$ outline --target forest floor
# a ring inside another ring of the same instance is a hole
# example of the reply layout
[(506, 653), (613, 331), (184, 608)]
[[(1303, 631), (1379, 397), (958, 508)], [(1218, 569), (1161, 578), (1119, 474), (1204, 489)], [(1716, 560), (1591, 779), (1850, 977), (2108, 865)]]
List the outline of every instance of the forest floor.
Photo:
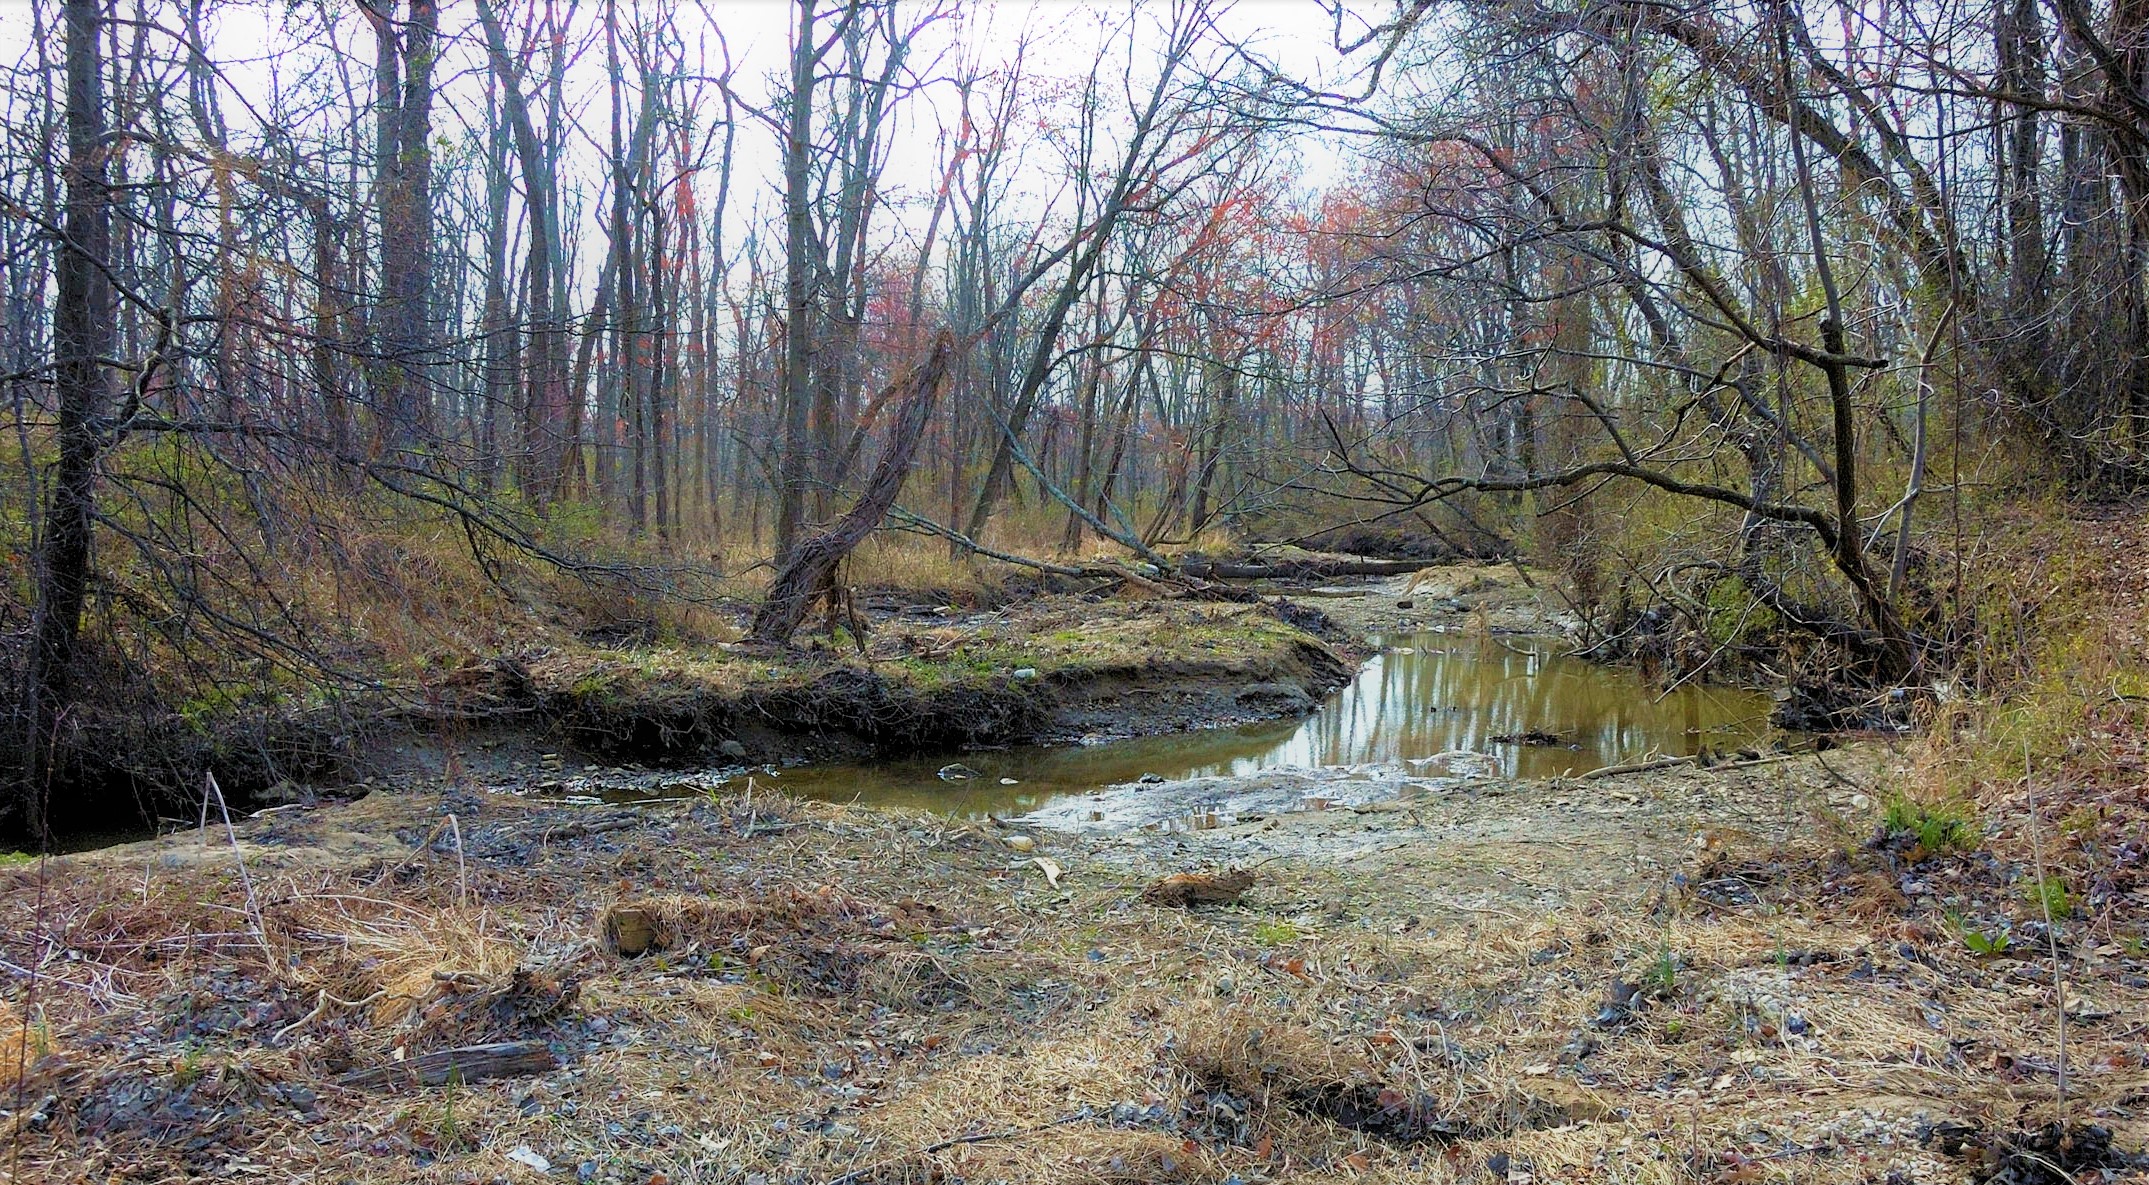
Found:
[[(318, 1180), (879, 1183), (945, 1181), (2059, 1182), (2136, 1179), (2149, 1126), (2149, 717), (2117, 695), (2082, 702), (2063, 723), (2087, 745), (2028, 802), (2019, 783), (1954, 793), (1957, 737), (1867, 741), (1763, 762), (1536, 781), (1477, 780), (1343, 809), (1303, 809), (1184, 833), (1058, 831), (740, 793), (622, 808), (522, 795), (543, 768), (406, 774), (395, 789), (0, 871), (0, 954), (10, 979), (0, 1033), (7, 1181), (174, 1181), (247, 1175)], [(1309, 599), (1356, 632), (1442, 615), (1521, 628), (1536, 594), (1487, 570), (1387, 582), (1363, 595)], [(1155, 603), (1156, 608), (1069, 606), (1070, 629), (1198, 628), (1197, 615), (1266, 613), (1258, 605)], [(1180, 872), (1215, 875), (1220, 902), (1184, 907), (1144, 888)], [(2110, 603), (2138, 603), (2143, 581), (2116, 548)], [(1278, 661), (1308, 662), (1295, 632), (1275, 634)], [(1190, 723), (1237, 696), (1182, 704)]]

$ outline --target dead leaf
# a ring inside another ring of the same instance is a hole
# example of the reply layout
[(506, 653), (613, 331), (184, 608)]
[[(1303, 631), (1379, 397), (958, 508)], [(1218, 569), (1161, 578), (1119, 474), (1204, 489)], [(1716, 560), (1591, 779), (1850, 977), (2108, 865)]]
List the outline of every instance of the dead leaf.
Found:
[(1048, 857), (1034, 857), (1031, 862), (1042, 871), (1050, 886), (1055, 889), (1060, 887), (1059, 883), (1064, 870), (1057, 862)]

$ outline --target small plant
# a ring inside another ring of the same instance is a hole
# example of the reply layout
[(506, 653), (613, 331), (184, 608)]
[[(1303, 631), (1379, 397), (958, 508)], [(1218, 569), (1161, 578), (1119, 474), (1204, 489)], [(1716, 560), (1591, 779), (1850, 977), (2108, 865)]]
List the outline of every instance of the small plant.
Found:
[(1296, 941), (1302, 936), (1298, 927), (1291, 922), (1279, 920), (1258, 922), (1252, 929), (1252, 936), (1258, 945), (1270, 948), (1283, 946)]
[(444, 1145), (450, 1147), (460, 1145), (459, 1130), (455, 1107), (462, 1080), (459, 1070), (451, 1070), (444, 1085), (442, 1100), (442, 1116), (439, 1134)]
[(190, 1040), (183, 1047), (179, 1058), (173, 1067), (173, 1078), (176, 1084), (181, 1087), (191, 1086), (203, 1077), (204, 1049), (198, 1041)]
[(2026, 898), (2031, 908), (2055, 921), (2070, 917), (2074, 911), (2074, 900), (2064, 881), (2055, 876), (2040, 876), (2026, 888)]
[(1951, 912), (1946, 916), (1948, 926), (1973, 956), (1990, 957), (2006, 953), (2011, 947), (2011, 935), (2004, 925), (1999, 929), (1988, 931), (1971, 923), (1959, 913)]
[(1966, 806), (1955, 803), (1919, 803), (1898, 797), (1886, 805), (1881, 826), (1890, 838), (1904, 836), (1914, 841), (1917, 847), (1929, 855), (1974, 848), (1982, 833)]
[(1679, 977), (1679, 961), (1667, 945), (1663, 946), (1642, 977), (1642, 986), (1660, 998), (1669, 997), (1677, 993)]

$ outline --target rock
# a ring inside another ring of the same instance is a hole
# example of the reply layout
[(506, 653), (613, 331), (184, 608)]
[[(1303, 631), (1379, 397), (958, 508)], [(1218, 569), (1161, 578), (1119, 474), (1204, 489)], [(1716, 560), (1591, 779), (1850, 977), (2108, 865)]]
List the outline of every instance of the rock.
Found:
[(952, 763), (942, 767), (937, 771), (937, 775), (941, 780), (952, 782), (972, 780), (980, 776), (977, 771), (959, 763)]
[(717, 747), (719, 752), (722, 756), (736, 760), (744, 760), (748, 755), (746, 747), (739, 741), (735, 739), (724, 739)]
[(1040, 676), (1037, 669), (1032, 667), (1016, 668), (1012, 673), (1012, 678), (1019, 681), (1035, 680)]
[(552, 1166), (549, 1160), (526, 1145), (519, 1145), (507, 1154), (508, 1160), (526, 1167), (538, 1173), (549, 1173)]
[(1167, 781), (1163, 776), (1153, 773), (1143, 773), (1137, 779), (1138, 783), (1144, 785), (1162, 785)]
[(1400, 610), (1408, 610), (1414, 608), (1415, 603), (1413, 599), (1401, 599), (1396, 602), (1396, 608)]
[(1031, 836), (1020, 834), (1012, 834), (1003, 838), (1003, 842), (1007, 847), (1016, 852), (1027, 853), (1035, 850), (1036, 842)]

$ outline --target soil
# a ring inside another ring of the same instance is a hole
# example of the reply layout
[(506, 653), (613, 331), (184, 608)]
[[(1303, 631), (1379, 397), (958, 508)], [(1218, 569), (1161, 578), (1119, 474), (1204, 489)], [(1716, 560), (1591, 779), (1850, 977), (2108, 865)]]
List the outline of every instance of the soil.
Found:
[[(1007, 825), (743, 794), (629, 807), (564, 803), (541, 792), (567, 758), (397, 775), (358, 801), (301, 807), (0, 872), (0, 1069), (14, 1141), (0, 1181), (176, 1181), (239, 1175), (369, 1181), (783, 1182), (1028, 1181), (1982, 1182), (2139, 1179), (2149, 1120), (2146, 796), (2138, 785), (2071, 786), (2053, 818), (2094, 818), (2035, 857), (1999, 806), (1984, 827), (1920, 828), (1901, 806), (1930, 752), (1867, 740), (1830, 751), (1575, 779), (1508, 781), (1453, 767), (1445, 777), (1268, 774), (1276, 809), (1158, 826), (1060, 828), (1044, 815)], [(1028, 629), (1023, 659), (1065, 710), (1108, 712), (1161, 688), (1296, 675), (1304, 638), (1206, 606), (1081, 607), (1060, 610), (1113, 636), (1150, 628), (1176, 637), (1186, 669), (1058, 665)], [(1549, 623), (1530, 585), (1472, 566), (1312, 599), (1351, 636), (1414, 624), (1543, 631)], [(1186, 908), (1143, 897), (1153, 879), (1190, 871), (1246, 889), (1233, 903)], [(415, 1086), (397, 1065), (433, 1067), (490, 1043), (513, 1076)], [(2051, 859), (2080, 887), (2049, 928), (2023, 892)], [(2145, 730), (2104, 719), (2097, 735), (2141, 770)], [(1013, 656), (982, 620), (957, 636), (973, 655)], [(1204, 668), (1192, 640), (1209, 628), (1233, 664)], [(722, 684), (681, 660), (656, 679)], [(1141, 720), (1201, 719), (1196, 701)], [(1250, 635), (1273, 666), (1243, 662)]]

